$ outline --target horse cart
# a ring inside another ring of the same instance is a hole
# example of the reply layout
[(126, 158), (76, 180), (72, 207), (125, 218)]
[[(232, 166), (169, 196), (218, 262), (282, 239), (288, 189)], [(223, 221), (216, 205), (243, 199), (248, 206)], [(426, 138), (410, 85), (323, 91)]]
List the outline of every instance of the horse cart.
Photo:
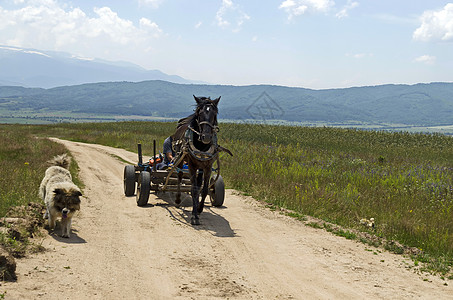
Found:
[[(176, 154), (175, 163), (171, 166), (164, 170), (158, 170), (156, 160), (156, 141), (154, 140), (153, 144), (154, 156), (148, 162), (143, 162), (141, 144), (138, 144), (138, 163), (135, 165), (126, 165), (124, 169), (124, 192), (126, 196), (132, 196), (136, 193), (136, 201), (138, 206), (147, 206), (149, 197), (151, 191), (158, 192), (177, 192), (177, 198), (176, 205), (179, 206), (181, 193), (191, 193), (191, 183), (188, 169), (177, 167), (182, 165), (184, 157), (182, 152)], [(217, 155), (212, 166), (212, 172), (210, 177), (208, 194), (210, 198), (212, 206), (219, 207), (223, 205), (225, 196), (225, 187), (223, 179), (220, 173), (220, 168), (219, 159)]]

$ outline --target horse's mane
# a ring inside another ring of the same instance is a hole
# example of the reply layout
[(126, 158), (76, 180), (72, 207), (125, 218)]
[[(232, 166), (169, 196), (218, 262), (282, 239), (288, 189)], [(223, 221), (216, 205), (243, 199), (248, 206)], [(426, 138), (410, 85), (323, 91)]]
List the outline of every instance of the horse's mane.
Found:
[[(183, 138), (185, 132), (191, 124), (193, 128), (195, 126), (194, 122), (199, 111), (204, 105), (208, 104), (212, 104), (212, 100), (210, 98), (202, 97), (204, 101), (196, 106), (195, 112), (192, 114), (186, 117), (179, 120), (177, 124), (177, 128), (175, 133), (172, 136), (173, 141), (179, 140)], [(217, 121), (217, 117), (216, 115), (215, 120), (213, 125), (218, 125)], [(217, 110), (216, 106), (213, 107)]]
[(176, 132), (172, 135), (172, 138), (174, 141), (182, 139), (186, 130), (187, 130), (189, 126), (193, 121), (195, 119), (196, 113), (193, 113), (187, 117), (183, 118), (178, 121)]
[(183, 118), (178, 121), (177, 128), (178, 129), (191, 123), (195, 117), (196, 115), (196, 113), (194, 113), (192, 114), (187, 117)]

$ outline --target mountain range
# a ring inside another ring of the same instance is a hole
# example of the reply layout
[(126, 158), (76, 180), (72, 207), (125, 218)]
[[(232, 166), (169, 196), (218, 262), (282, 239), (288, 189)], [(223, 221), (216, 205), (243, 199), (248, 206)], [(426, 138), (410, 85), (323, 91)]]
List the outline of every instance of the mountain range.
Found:
[(45, 51), (7, 46), (0, 45), (0, 85), (49, 88), (61, 86), (89, 83), (116, 81), (130, 81), (161, 80), (177, 83), (197, 83), (175, 75), (169, 75), (157, 70), (147, 70), (135, 64), (124, 62), (113, 62), (97, 59), (89, 59), (80, 57), (63, 52)]
[(453, 83), (435, 83), (408, 85), (386, 85), (320, 90), (269, 85), (251, 85), (247, 86), (213, 85), (194, 82), (175, 75), (168, 75), (156, 70), (146, 70), (131, 63), (81, 59), (66, 53), (44, 51), (6, 46), (0, 46), (0, 123), (11, 117), (40, 118), (51, 115), (78, 117), (82, 115), (137, 117), (144, 118), (151, 117), (178, 118), (186, 116), (192, 112), (194, 103), (193, 95), (201, 96), (222, 97), (219, 106), (219, 118), (226, 120), (243, 120), (308, 123), (313, 122), (332, 124), (399, 124), (415, 126), (438, 126), (453, 125)]
[(288, 122), (306, 122), (349, 123), (359, 122), (369, 124), (379, 124), (386, 123), (424, 126), (453, 125), (453, 83), (438, 83), (407, 85), (387, 85), (339, 89), (316, 90), (267, 85), (236, 86), (192, 84), (180, 84), (157, 80), (138, 82), (109, 82), (66, 86), (48, 89), (11, 86), (0, 86), (0, 115), (16, 114), (33, 116), (38, 114), (61, 113), (76, 115), (85, 114), (109, 116), (148, 116), (172, 118), (178, 118), (186, 116), (192, 112), (195, 102), (192, 95), (217, 97), (221, 96), (219, 107), (219, 118), (231, 120), (252, 120), (263, 121), (282, 120)]

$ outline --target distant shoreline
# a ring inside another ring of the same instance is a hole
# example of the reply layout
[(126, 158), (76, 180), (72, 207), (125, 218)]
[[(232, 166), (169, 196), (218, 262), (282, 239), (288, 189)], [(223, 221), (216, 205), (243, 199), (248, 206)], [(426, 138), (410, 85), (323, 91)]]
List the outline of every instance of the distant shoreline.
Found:
[[(444, 125), (430, 126), (401, 124), (381, 123), (369, 123), (351, 121), (346, 123), (314, 121), (310, 122), (293, 122), (282, 120), (269, 120), (263, 121), (251, 119), (240, 120), (224, 119), (218, 121), (226, 123), (236, 123), (253, 124), (291, 126), (314, 127), (333, 127), (362, 130), (369, 130), (399, 132), (420, 133), (430, 134), (435, 133), (453, 136), (453, 125)], [(180, 118), (173, 118), (146, 116), (128, 115), (102, 115), (72, 114), (60, 115), (56, 113), (50, 114), (42, 114), (20, 115), (16, 116), (12, 115), (0, 115), (0, 124), (20, 124), (39, 125), (65, 123), (85, 123), (108, 122), (118, 122), (135, 121), (140, 122), (144, 121), (155, 122), (175, 122)]]

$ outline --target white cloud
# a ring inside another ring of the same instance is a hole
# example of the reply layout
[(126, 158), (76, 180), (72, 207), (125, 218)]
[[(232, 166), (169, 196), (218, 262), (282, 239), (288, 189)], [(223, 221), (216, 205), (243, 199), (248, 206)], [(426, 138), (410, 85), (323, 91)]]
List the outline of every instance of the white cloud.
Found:
[(196, 23), (194, 27), (197, 29), (201, 27), (202, 23), (200, 20), (197, 24)]
[(231, 28), (235, 32), (240, 31), (241, 28), (244, 22), (251, 18), (244, 12), (242, 10), (238, 5), (234, 4), (232, 0), (222, 0), (222, 4), (216, 14), (216, 18), (218, 26), (222, 28)]
[(283, 9), (288, 15), (288, 20), (292, 20), (293, 18), (304, 14), (310, 12), (316, 13), (321, 12), (327, 12), (335, 3), (331, 0), (284, 0), (279, 7), (279, 9)]
[(162, 31), (156, 23), (146, 18), (141, 18), (140, 21), (140, 29), (145, 33), (149, 34), (155, 38), (159, 38), (162, 34)]
[(430, 65), (434, 64), (436, 60), (436, 57), (434, 56), (427, 55), (423, 55), (421, 56), (416, 58), (415, 61), (417, 62), (424, 63)]
[(340, 19), (343, 18), (348, 17), (349, 15), (349, 11), (358, 6), (359, 4), (360, 3), (350, 0), (348, 0), (347, 4), (336, 14), (336, 17)]
[(422, 25), (414, 31), (413, 36), (413, 40), (426, 41), (449, 41), (453, 40), (453, 3), (448, 3), (443, 9), (435, 11), (433, 10), (425, 11), (420, 18)]
[(124, 19), (108, 7), (93, 8), (94, 15), (90, 17), (79, 8), (75, 8), (60, 4), (54, 0), (28, 0), (15, 9), (5, 10), (0, 5), (0, 44), (31, 48), (65, 51), (89, 57), (102, 57), (106, 59), (118, 59), (118, 54), (123, 54), (122, 59), (126, 59), (127, 55), (131, 55), (131, 51), (139, 51), (136, 49), (149, 49), (157, 38), (162, 35), (162, 31), (157, 24), (146, 18), (141, 18), (136, 26), (131, 20)]

